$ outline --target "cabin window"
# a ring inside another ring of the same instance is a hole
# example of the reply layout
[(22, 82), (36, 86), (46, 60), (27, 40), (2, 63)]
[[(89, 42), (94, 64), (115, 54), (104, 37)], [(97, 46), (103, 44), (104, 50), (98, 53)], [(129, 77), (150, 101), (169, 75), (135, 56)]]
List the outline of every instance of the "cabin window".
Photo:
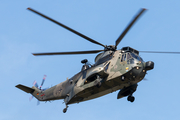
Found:
[(86, 84), (92, 82), (97, 79), (97, 75), (95, 74), (87, 78), (84, 84)]

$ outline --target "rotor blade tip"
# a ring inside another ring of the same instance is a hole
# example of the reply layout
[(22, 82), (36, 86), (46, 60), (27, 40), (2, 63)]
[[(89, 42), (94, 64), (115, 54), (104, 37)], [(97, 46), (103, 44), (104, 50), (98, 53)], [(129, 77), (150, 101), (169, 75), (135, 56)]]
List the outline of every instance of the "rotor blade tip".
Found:
[(30, 10), (32, 8), (28, 7), (27, 9)]
[(141, 9), (144, 11), (145, 11), (149, 9), (143, 8)]

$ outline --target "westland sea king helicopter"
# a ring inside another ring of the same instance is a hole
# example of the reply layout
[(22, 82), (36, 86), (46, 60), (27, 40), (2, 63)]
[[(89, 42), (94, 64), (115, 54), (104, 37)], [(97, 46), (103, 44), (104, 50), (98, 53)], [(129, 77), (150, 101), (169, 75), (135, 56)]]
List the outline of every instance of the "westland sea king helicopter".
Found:
[[(63, 99), (66, 106), (63, 110), (64, 114), (66, 112), (69, 104), (77, 103), (97, 98), (115, 91), (120, 90), (117, 96), (117, 99), (127, 96), (127, 101), (133, 102), (136, 98), (132, 95), (136, 90), (138, 85), (137, 83), (143, 80), (147, 72), (148, 71), (154, 69), (154, 62), (150, 61), (145, 62), (139, 55), (139, 52), (139, 51), (134, 49), (130, 47), (124, 47), (120, 50), (116, 50), (118, 45), (129, 30), (139, 17), (144, 13), (146, 9), (141, 9), (138, 13), (132, 20), (123, 32), (118, 38), (115, 42), (115, 45), (105, 45), (98, 42), (82, 34), (51, 18), (31, 8), (26, 8), (29, 10), (51, 21), (64, 28), (85, 39), (93, 43), (105, 48), (102, 50), (79, 51), (67, 52), (40, 53), (32, 53), (36, 56), (47, 55), (65, 55), (82, 54), (86, 54), (99, 53), (95, 58), (95, 64), (90, 64), (86, 58), (80, 62), (83, 64), (81, 71), (70, 78), (50, 88), (46, 89), (41, 89), (45, 79), (45, 76), (40, 87), (37, 86), (39, 85), (35, 82), (32, 88), (20, 84), (16, 86), (16, 87), (28, 93), (32, 94), (32, 96), (36, 98), (40, 101), (49, 101)], [(178, 52), (164, 52), (144, 51), (140, 51), (140, 52), (155, 53), (180, 53)]]

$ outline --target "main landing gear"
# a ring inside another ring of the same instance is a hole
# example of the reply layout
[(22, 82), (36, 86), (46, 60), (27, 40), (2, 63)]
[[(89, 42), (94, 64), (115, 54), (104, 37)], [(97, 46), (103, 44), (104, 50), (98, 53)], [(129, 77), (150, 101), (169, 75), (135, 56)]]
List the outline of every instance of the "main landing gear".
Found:
[(130, 94), (127, 98), (128, 101), (133, 102), (134, 102), (135, 98), (135, 97), (131, 95)]

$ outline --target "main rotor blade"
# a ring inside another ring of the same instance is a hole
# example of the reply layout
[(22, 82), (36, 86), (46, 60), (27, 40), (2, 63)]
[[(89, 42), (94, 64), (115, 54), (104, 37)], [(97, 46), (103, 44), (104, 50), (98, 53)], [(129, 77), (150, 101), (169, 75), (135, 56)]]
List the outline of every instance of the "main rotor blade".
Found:
[(29, 10), (47, 19), (57, 24), (58, 25), (59, 25), (64, 28), (68, 30), (81, 37), (91, 42), (102, 46), (104, 47), (106, 46), (102, 44), (84, 35), (72, 29), (67, 26), (66, 26), (63, 24), (45, 15), (41, 13), (40, 13), (37, 11), (31, 8), (26, 8)]
[(138, 14), (136, 16), (130, 23), (119, 37), (116, 41), (116, 46), (115, 44), (116, 48), (126, 34), (132, 26), (136, 21), (142, 14), (146, 9), (142, 8)]
[(66, 52), (60, 52), (46, 53), (31, 53), (35, 56), (44, 55), (68, 55), (73, 54), (71, 55), (76, 54), (90, 54), (97, 53), (105, 50), (92, 50), (90, 51), (80, 51)]
[(138, 52), (145, 53), (154, 53), (167, 54), (180, 54), (180, 52), (172, 52), (160, 51), (140, 51)]

